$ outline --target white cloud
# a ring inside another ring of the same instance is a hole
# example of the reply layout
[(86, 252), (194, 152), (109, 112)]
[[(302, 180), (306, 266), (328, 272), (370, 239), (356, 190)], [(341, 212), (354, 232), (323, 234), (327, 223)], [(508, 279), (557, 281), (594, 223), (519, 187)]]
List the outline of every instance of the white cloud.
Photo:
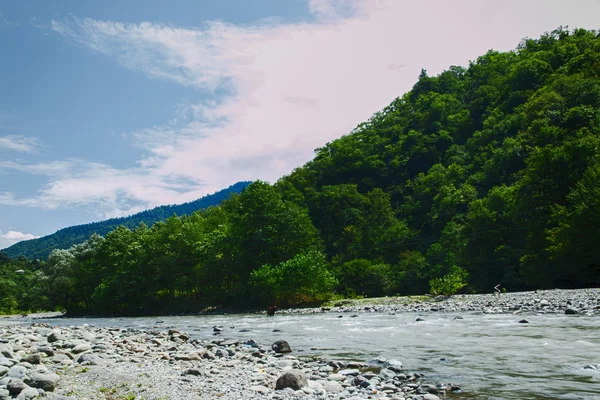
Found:
[(29, 233), (21, 233), (23, 232), (9, 230), (8, 232), (4, 233), (0, 232), (0, 250), (9, 247), (18, 242), (25, 240), (34, 239), (39, 237)]
[(0, 11), (0, 28), (4, 27), (7, 28), (13, 28), (18, 26), (20, 25), (16, 22), (13, 22), (9, 21)]
[(8, 135), (6, 136), (0, 136), (0, 150), (3, 149), (19, 152), (28, 153), (35, 153), (39, 146), (39, 142), (35, 138), (18, 135)]
[(289, 23), (273, 22), (242, 26), (224, 22), (209, 21), (196, 29), (185, 29), (168, 25), (148, 23), (132, 24), (75, 17), (52, 21), (51, 31), (89, 50), (115, 59), (126, 68), (143, 73), (152, 78), (172, 81), (211, 96), (214, 100), (200, 104), (183, 104), (170, 122), (129, 134), (137, 145), (148, 151), (148, 155), (139, 160), (136, 168), (118, 169), (105, 165), (83, 163), (79, 168), (69, 167), (69, 173), (60, 172), (35, 198), (19, 199), (5, 193), (5, 201), (47, 207), (67, 205), (99, 205), (110, 215), (159, 204), (187, 201), (241, 180), (263, 179), (273, 181), (310, 159), (314, 149), (348, 132), (412, 87), (422, 67), (433, 75), (452, 65), (465, 65), (491, 48), (506, 50), (514, 48), (523, 36), (535, 37), (560, 25), (595, 28), (600, 10), (600, 1), (582, 0), (577, 2), (578, 12), (570, 12), (575, 6), (568, 0), (495, 1), (465, 0), (460, 2), (371, 0), (308, 0), (308, 7), (315, 17), (313, 22)]

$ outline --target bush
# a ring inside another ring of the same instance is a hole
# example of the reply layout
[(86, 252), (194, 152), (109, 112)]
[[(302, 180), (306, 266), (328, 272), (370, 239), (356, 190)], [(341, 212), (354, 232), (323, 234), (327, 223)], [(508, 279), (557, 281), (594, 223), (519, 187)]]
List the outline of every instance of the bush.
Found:
[(360, 294), (370, 297), (376, 297), (384, 295), (389, 291), (391, 280), (391, 269), (389, 265), (382, 263), (373, 263), (372, 261), (364, 259), (358, 259), (344, 263), (338, 270), (336, 274), (344, 292), (350, 297), (353, 295)]
[(254, 290), (254, 296), (258, 302), (262, 304), (295, 305), (327, 300), (333, 295), (332, 291), (337, 282), (333, 274), (329, 271), (323, 254), (314, 250), (298, 254), (291, 259), (275, 266), (265, 265), (252, 272), (250, 279), (251, 284)]
[(449, 296), (454, 294), (467, 285), (466, 279), (467, 281), (468, 274), (465, 270), (455, 265), (448, 274), (440, 278), (430, 280), (430, 292), (434, 295), (442, 295)]

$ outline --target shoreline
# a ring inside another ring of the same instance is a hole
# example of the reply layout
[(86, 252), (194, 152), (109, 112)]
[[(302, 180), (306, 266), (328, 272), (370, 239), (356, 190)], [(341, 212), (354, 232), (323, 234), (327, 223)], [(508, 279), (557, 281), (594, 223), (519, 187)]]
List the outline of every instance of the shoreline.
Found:
[(204, 341), (193, 340), (184, 332), (172, 329), (163, 331), (79, 326), (57, 329), (44, 324), (35, 324), (28, 327), (18, 325), (0, 329), (0, 399), (26, 399), (43, 398), (60, 400), (79, 399), (129, 400), (208, 399), (216, 398), (234, 400), (258, 398), (281, 400), (302, 398), (311, 399), (346, 399), (358, 400), (370, 398), (393, 400), (406, 399), (438, 400), (452, 393), (461, 393), (461, 387), (445, 382), (428, 382), (424, 375), (406, 371), (399, 360), (376, 359), (369, 362), (345, 362), (310, 356), (296, 356), (286, 341), (278, 341), (271, 345), (262, 345), (253, 340), (243, 342), (227, 339)]
[[(363, 313), (368, 312), (391, 313), (464, 312), (481, 312), (491, 314), (571, 314), (600, 315), (600, 288), (588, 288), (584, 289), (551, 289), (532, 291), (478, 294), (459, 294), (451, 296), (418, 295), (334, 300), (325, 302), (321, 307), (298, 307), (277, 309), (276, 314), (308, 314), (329, 312), (330, 313)], [(125, 318), (148, 317), (219, 315), (243, 315), (266, 314), (266, 310), (221, 308), (202, 312), (159, 314), (127, 315), (71, 315), (61, 312), (40, 312), (23, 315), (19, 314), (0, 316), (0, 320), (19, 321), (61, 318), (75, 319), (96, 318)]]
[[(464, 395), (458, 385), (446, 382), (430, 382), (421, 374), (404, 370), (400, 361), (380, 359), (367, 362), (360, 360), (354, 362), (333, 360), (316, 355), (304, 356), (301, 352), (279, 353), (272, 348), (272, 343), (260, 343), (253, 340), (232, 340), (218, 335), (212, 340), (194, 340), (187, 333), (166, 327), (142, 329), (111, 327), (97, 327), (76, 323), (68, 327), (51, 327), (52, 322), (41, 324), (32, 318), (48, 318), (48, 313), (37, 313), (24, 318), (19, 316), (3, 321), (9, 324), (0, 325), (0, 400), (44, 398), (61, 400), (75, 399), (131, 400), (200, 399), (221, 398), (231, 400), (257, 398), (284, 400), (300, 398), (362, 400), (367, 398), (392, 400), (407, 399), (430, 400), (473, 397)], [(398, 313), (429, 314), (472, 312), (525, 315), (546, 314), (550, 315), (571, 314), (575, 317), (600, 315), (600, 289), (580, 289), (576, 290), (553, 290), (499, 294), (459, 295), (448, 298), (428, 296), (394, 297), (371, 299), (343, 300), (324, 308), (285, 309), (277, 312), (283, 314), (336, 313), (340, 317), (362, 313)], [(276, 390), (276, 382), (287, 370), (294, 370), (306, 380), (305, 386), (292, 389)]]

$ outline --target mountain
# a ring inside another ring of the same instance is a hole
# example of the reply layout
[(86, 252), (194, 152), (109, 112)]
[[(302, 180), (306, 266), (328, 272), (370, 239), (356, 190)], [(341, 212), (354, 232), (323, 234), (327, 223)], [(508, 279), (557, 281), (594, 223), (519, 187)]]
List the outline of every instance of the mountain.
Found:
[(239, 182), (227, 188), (210, 195), (205, 196), (197, 200), (177, 205), (168, 205), (160, 206), (127, 217), (115, 218), (97, 222), (69, 227), (59, 230), (53, 234), (38, 238), (19, 242), (1, 251), (13, 259), (23, 255), (30, 259), (46, 259), (53, 249), (65, 249), (85, 241), (94, 233), (103, 236), (119, 226), (133, 228), (142, 223), (150, 226), (157, 222), (165, 220), (174, 215), (189, 215), (196, 211), (220, 204), (224, 200), (228, 198), (234, 193), (241, 193), (251, 182)]

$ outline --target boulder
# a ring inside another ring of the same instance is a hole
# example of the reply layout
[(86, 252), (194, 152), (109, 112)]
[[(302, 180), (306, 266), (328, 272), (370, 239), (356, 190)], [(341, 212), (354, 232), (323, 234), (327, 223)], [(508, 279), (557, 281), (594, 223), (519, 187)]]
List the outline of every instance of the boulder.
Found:
[(28, 381), (29, 385), (34, 388), (42, 389), (45, 391), (54, 391), (55, 388), (59, 380), (60, 379), (58, 375), (51, 372), (36, 372), (38, 373), (33, 373)]
[(570, 307), (565, 310), (565, 314), (570, 315), (574, 315), (579, 314), (579, 311), (576, 309), (572, 307)]
[(291, 347), (290, 346), (287, 341), (283, 340), (279, 340), (272, 344), (272, 350), (276, 352), (277, 353), (288, 353), (292, 351)]
[(303, 371), (297, 370), (291, 370), (285, 372), (277, 379), (276, 384), (276, 390), (281, 390), (286, 388), (290, 388), (294, 390), (300, 390), (303, 388), (308, 387), (308, 382), (305, 375)]
[(19, 400), (29, 400), (33, 399), (38, 398), (40, 394), (39, 394), (38, 390), (37, 390), (33, 388), (29, 387), (27, 388), (26, 388), (20, 392), (16, 399)]
[(7, 385), (7, 388), (10, 393), (14, 396), (14, 395), (18, 395), (20, 392), (28, 387), (21, 379), (15, 378), (11, 378)]
[(54, 331), (47, 336), (47, 340), (49, 343), (53, 343), (62, 340), (66, 339), (65, 338), (61, 333), (57, 331)]
[(105, 361), (97, 355), (92, 353), (81, 354), (77, 359), (77, 363), (87, 365), (101, 365), (105, 364)]

